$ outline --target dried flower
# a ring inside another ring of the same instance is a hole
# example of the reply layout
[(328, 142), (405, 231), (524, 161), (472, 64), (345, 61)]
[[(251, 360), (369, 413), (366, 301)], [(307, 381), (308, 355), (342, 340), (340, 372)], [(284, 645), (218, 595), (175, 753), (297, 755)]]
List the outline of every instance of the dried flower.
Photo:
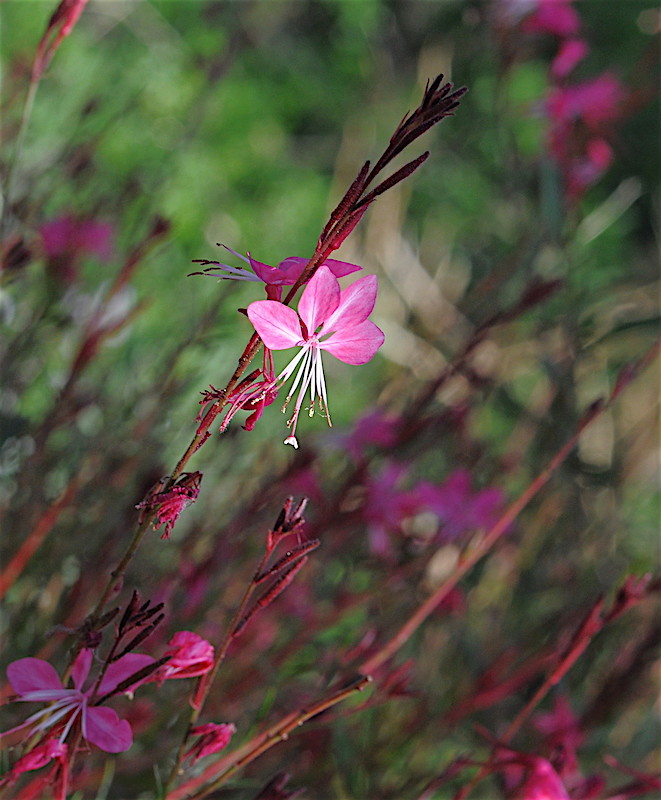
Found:
[(183, 473), (177, 482), (168, 489), (162, 490), (167, 479), (162, 479), (149, 491), (147, 496), (135, 507), (141, 510), (140, 523), (149, 512), (155, 514), (152, 525), (155, 530), (165, 523), (165, 530), (160, 539), (168, 539), (181, 512), (195, 501), (199, 495), (202, 473), (196, 471)]

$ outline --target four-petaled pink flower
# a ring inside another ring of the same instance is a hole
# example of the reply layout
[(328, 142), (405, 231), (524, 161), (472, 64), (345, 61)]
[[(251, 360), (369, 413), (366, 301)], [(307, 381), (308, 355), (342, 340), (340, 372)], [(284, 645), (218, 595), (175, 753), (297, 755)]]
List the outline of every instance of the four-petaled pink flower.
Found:
[(248, 316), (267, 348), (274, 350), (288, 349), (297, 346), (302, 348), (275, 380), (279, 388), (299, 369), (284, 407), (298, 388), (294, 413), (288, 424), (291, 428), (291, 434), (284, 442), (299, 447), (295, 434), (298, 417), (306, 391), (310, 389), (310, 416), (314, 413), (316, 400), (330, 423), (321, 351), (326, 350), (344, 363), (358, 365), (368, 362), (384, 342), (384, 334), (376, 325), (367, 319), (374, 307), (377, 291), (377, 278), (373, 275), (363, 277), (342, 291), (337, 279), (328, 266), (321, 266), (307, 284), (298, 305), (298, 313), (281, 303), (271, 300), (252, 302), (247, 310)]
[(193, 632), (185, 631), (180, 631), (173, 636), (169, 643), (165, 655), (170, 656), (170, 660), (154, 673), (154, 678), (159, 684), (165, 680), (179, 678), (189, 678), (202, 675), (209, 671), (213, 665), (214, 655), (214, 648), (210, 643)]
[[(198, 259), (197, 263), (212, 264), (200, 273), (192, 273), (209, 275), (224, 279), (257, 282), (265, 283), (268, 297), (273, 300), (280, 300), (283, 286), (295, 284), (310, 260), (303, 257), (288, 257), (282, 261), (275, 267), (256, 260), (248, 252), (247, 257), (222, 244), (227, 250), (250, 265), (252, 271), (242, 267), (235, 267), (219, 262)], [(360, 266), (354, 264), (333, 259), (328, 259), (322, 263), (328, 267), (335, 276), (339, 278), (361, 270)]]
[(46, 708), (30, 716), (23, 724), (1, 734), (5, 735), (27, 727), (34, 733), (44, 731), (59, 723), (64, 725), (58, 741), (64, 742), (74, 724), (79, 720), (83, 738), (105, 751), (115, 753), (128, 750), (132, 743), (132, 731), (128, 722), (119, 718), (113, 709), (91, 705), (96, 697), (100, 698), (113, 692), (121, 683), (154, 662), (150, 656), (137, 654), (127, 654), (116, 662), (109, 665), (97, 690), (93, 686), (83, 690), (92, 662), (93, 650), (83, 649), (77, 657), (72, 669), (73, 688), (65, 689), (56, 671), (48, 662), (36, 658), (28, 657), (12, 662), (7, 669), (7, 675), (12, 688), (18, 696), (15, 700), (23, 702), (45, 702), (50, 704)]
[(199, 737), (186, 753), (185, 758), (192, 758), (193, 763), (202, 758), (220, 751), (228, 745), (232, 736), (236, 731), (236, 727), (230, 723), (208, 723), (192, 728), (191, 735)]

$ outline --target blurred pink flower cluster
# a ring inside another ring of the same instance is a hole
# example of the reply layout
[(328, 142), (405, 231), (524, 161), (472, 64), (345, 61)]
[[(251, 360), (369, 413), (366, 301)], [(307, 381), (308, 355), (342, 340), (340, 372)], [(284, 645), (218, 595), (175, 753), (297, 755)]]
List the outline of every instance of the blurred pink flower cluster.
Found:
[(557, 48), (548, 73), (551, 84), (544, 106), (544, 112), (549, 121), (548, 138), (549, 150), (561, 173), (567, 200), (574, 203), (599, 179), (610, 166), (614, 157), (611, 142), (615, 123), (622, 117), (627, 94), (617, 77), (609, 70), (594, 78), (572, 83), (567, 82), (578, 65), (590, 53), (590, 47), (581, 31), (581, 22), (574, 0), (502, 0), (501, 17), (516, 25), (523, 33), (555, 37)]
[(51, 276), (65, 283), (70, 283), (75, 280), (80, 260), (91, 255), (104, 262), (112, 261), (114, 253), (114, 231), (111, 225), (92, 219), (77, 217), (71, 214), (65, 214), (45, 222), (39, 229), (39, 233), (48, 271)]
[(411, 526), (415, 537), (415, 519), (423, 514), (433, 526), (428, 542), (440, 544), (456, 540), (466, 534), (490, 528), (500, 516), (505, 500), (503, 492), (499, 488), (490, 487), (479, 490), (474, 490), (471, 474), (465, 469), (456, 469), (442, 483), (421, 480), (409, 489), (401, 488), (407, 477), (407, 468), (403, 465), (390, 460), (379, 474), (370, 477), (365, 484), (366, 491), (361, 513), (368, 526), (370, 546), (375, 554), (387, 558), (391, 557), (391, 536), (403, 533), (406, 526)]

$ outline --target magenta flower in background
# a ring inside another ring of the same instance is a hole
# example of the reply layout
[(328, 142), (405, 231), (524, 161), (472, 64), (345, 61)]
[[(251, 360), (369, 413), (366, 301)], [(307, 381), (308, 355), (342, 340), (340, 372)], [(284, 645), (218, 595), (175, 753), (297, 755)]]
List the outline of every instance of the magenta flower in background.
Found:
[(562, 41), (558, 52), (554, 58), (550, 69), (551, 77), (556, 81), (563, 80), (572, 72), (579, 62), (585, 58), (589, 51), (589, 46), (583, 39), (573, 38)]
[(547, 103), (547, 114), (558, 125), (570, 129), (572, 124), (580, 120), (593, 132), (603, 130), (603, 126), (616, 121), (621, 115), (621, 106), (627, 94), (616, 76), (608, 71), (597, 77), (571, 86), (557, 87), (552, 91)]
[(403, 521), (417, 514), (421, 508), (416, 491), (403, 489), (401, 485), (405, 479), (408, 468), (401, 463), (389, 462), (378, 475), (370, 476), (366, 483), (365, 503), (361, 513), (367, 524), (370, 549), (373, 554), (386, 559), (392, 558), (392, 550), (389, 533), (400, 533)]
[(595, 182), (611, 164), (613, 157), (612, 149), (604, 137), (612, 132), (614, 123), (621, 117), (623, 103), (626, 97), (626, 92), (616, 77), (608, 72), (595, 79), (571, 86), (553, 88), (546, 104), (546, 111), (551, 123), (549, 134), (549, 147), (563, 174), (568, 197), (572, 199), (579, 198), (590, 184)]
[[(268, 297), (273, 300), (281, 300), (282, 286), (293, 285), (298, 280), (310, 260), (303, 257), (288, 257), (282, 261), (275, 267), (256, 260), (248, 253), (246, 257), (226, 246), (222, 245), (226, 249), (245, 262), (250, 265), (252, 271), (242, 267), (235, 267), (218, 262), (200, 260), (195, 263), (210, 264), (214, 265), (197, 274), (209, 275), (223, 279), (257, 282), (265, 283)], [(342, 277), (361, 270), (360, 266), (354, 264), (333, 259), (328, 259), (322, 263), (328, 267), (337, 278)]]
[(12, 662), (7, 669), (7, 676), (19, 702), (45, 702), (50, 704), (46, 708), (30, 716), (24, 723), (2, 734), (3, 736), (29, 726), (32, 733), (42, 732), (58, 723), (65, 723), (59, 741), (64, 742), (75, 722), (79, 719), (83, 738), (105, 751), (115, 753), (128, 750), (132, 743), (132, 731), (128, 722), (119, 718), (113, 709), (90, 705), (95, 696), (102, 697), (113, 692), (117, 686), (155, 661), (149, 655), (127, 654), (116, 662), (109, 665), (96, 692), (93, 686), (84, 691), (83, 686), (87, 680), (92, 662), (93, 650), (83, 649), (77, 657), (72, 669), (73, 688), (65, 689), (56, 671), (47, 661), (29, 657)]
[(453, 540), (465, 533), (490, 528), (499, 517), (505, 500), (504, 494), (498, 488), (487, 488), (477, 492), (473, 492), (471, 474), (466, 470), (455, 470), (441, 485), (422, 481), (415, 489), (418, 505), (439, 517), (439, 537), (444, 541)]
[(92, 255), (105, 262), (112, 260), (114, 253), (114, 231), (111, 225), (93, 220), (77, 218), (72, 215), (64, 215), (44, 223), (39, 229), (43, 249), (47, 259), (47, 268), (53, 276), (68, 283), (75, 279), (78, 262), (86, 256)]
[(387, 414), (379, 410), (374, 410), (368, 412), (357, 420), (349, 433), (338, 437), (337, 444), (356, 460), (362, 459), (369, 447), (377, 447), (383, 449), (392, 447), (397, 442), (397, 431), (399, 424), (399, 418)]
[(573, 7), (573, 0), (535, 0), (535, 2), (527, 4), (533, 6), (532, 13), (523, 21), (522, 28), (523, 32), (540, 33), (546, 33), (562, 37), (576, 36), (580, 27), (580, 20), (576, 11)]
[(180, 631), (173, 636), (169, 643), (165, 655), (170, 656), (170, 660), (156, 671), (153, 677), (159, 684), (168, 679), (190, 678), (202, 675), (209, 671), (213, 665), (214, 649), (210, 643), (193, 632), (185, 631)]
[(192, 728), (191, 735), (199, 737), (196, 741), (186, 753), (185, 758), (192, 758), (192, 764), (204, 757), (218, 752), (226, 747), (229, 743), (233, 735), (236, 731), (236, 727), (230, 723), (208, 723)]
[(363, 277), (342, 291), (337, 279), (328, 266), (321, 266), (309, 281), (300, 299), (297, 313), (291, 308), (273, 300), (258, 301), (251, 303), (247, 310), (248, 316), (267, 348), (274, 350), (288, 349), (297, 346), (302, 348), (275, 380), (279, 388), (298, 370), (285, 406), (298, 388), (294, 413), (288, 424), (292, 433), (284, 442), (299, 447), (295, 434), (299, 414), (306, 391), (310, 389), (310, 416), (314, 413), (317, 400), (330, 425), (326, 386), (320, 351), (326, 350), (344, 363), (355, 365), (367, 363), (384, 342), (383, 332), (373, 323), (367, 319), (374, 307), (377, 291), (377, 278), (373, 275)]

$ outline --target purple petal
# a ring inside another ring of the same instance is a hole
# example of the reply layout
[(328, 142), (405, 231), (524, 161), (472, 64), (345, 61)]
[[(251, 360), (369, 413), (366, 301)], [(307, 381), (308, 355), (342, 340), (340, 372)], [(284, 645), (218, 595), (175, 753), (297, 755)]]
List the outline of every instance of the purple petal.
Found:
[(340, 299), (340, 288), (337, 279), (327, 266), (321, 266), (309, 281), (304, 290), (298, 306), (299, 313), (309, 332), (311, 336), (318, 326), (331, 316), (338, 306)]
[(332, 273), (338, 278), (351, 274), (358, 271), (362, 270), (361, 266), (348, 262), (332, 259), (328, 259), (322, 263), (323, 265), (329, 267)]
[(378, 281), (376, 275), (368, 275), (358, 280), (341, 292), (339, 303), (335, 311), (324, 323), (323, 333), (340, 330), (342, 328), (356, 326), (364, 322), (374, 308), (378, 286)]
[(120, 720), (115, 711), (109, 708), (100, 706), (85, 709), (83, 717), (83, 737), (104, 751), (113, 753), (124, 752), (130, 748), (133, 740), (131, 727), (126, 720)]
[(262, 339), (266, 347), (272, 350), (288, 349), (300, 343), (302, 339), (302, 335), (299, 318), (294, 310), (276, 301), (266, 300), (252, 302), (248, 307), (247, 312), (249, 319)]
[(75, 688), (80, 690), (89, 673), (91, 667), (93, 655), (93, 650), (88, 648), (84, 648), (79, 653), (74, 662), (72, 669), (72, 677)]
[[(155, 659), (147, 655), (143, 654), (130, 653), (125, 655), (115, 663), (110, 664), (106, 672), (97, 692), (97, 697), (102, 697), (115, 689), (117, 685), (136, 673), (149, 665), (154, 663)], [(129, 688), (135, 688), (135, 684), (133, 686)]]
[(374, 355), (384, 342), (385, 337), (383, 333), (375, 324), (368, 320), (356, 326), (342, 329), (331, 335), (329, 339), (320, 343), (320, 347), (326, 350), (340, 360), (347, 364), (356, 365), (367, 363)]
[(42, 659), (27, 657), (10, 663), (7, 668), (7, 676), (12, 688), (17, 694), (22, 695), (29, 692), (45, 690), (65, 691), (62, 685), (60, 678), (52, 665)]

